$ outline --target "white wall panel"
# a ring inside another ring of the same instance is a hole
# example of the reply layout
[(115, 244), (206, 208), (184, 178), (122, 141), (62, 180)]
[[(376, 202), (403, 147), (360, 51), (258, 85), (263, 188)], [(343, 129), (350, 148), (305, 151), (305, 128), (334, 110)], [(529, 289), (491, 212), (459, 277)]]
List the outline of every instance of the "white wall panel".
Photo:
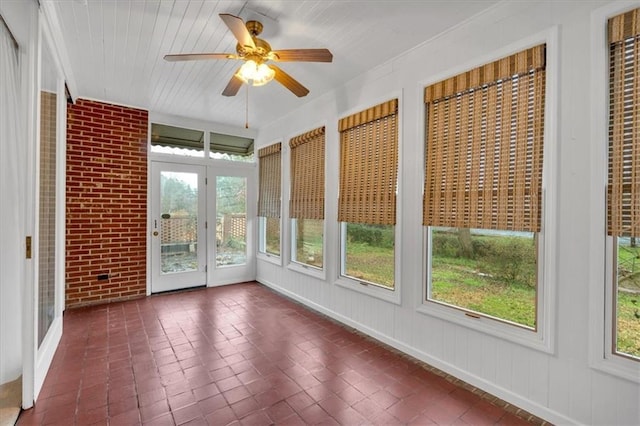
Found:
[[(327, 153), (326, 258), (327, 280), (321, 281), (264, 261), (258, 262), (258, 280), (276, 288), (427, 362), (554, 423), (613, 424), (640, 424), (640, 386), (636, 383), (600, 372), (589, 365), (589, 317), (598, 313), (589, 312), (589, 243), (595, 230), (591, 228), (589, 212), (590, 137), (589, 133), (590, 93), (591, 17), (593, 11), (612, 2), (533, 1), (529, 2), (505, 2), (353, 80), (339, 90), (327, 94), (267, 127), (260, 129), (257, 140), (259, 147), (316, 126), (318, 116), (325, 120), (327, 131)], [(552, 249), (557, 269), (549, 271), (557, 296), (552, 310), (556, 315), (552, 327), (556, 345), (550, 354), (415, 311), (422, 295), (423, 269), (421, 211), (423, 152), (422, 87), (437, 77), (444, 78), (465, 70), (478, 61), (521, 41), (552, 30), (557, 31), (558, 76), (551, 99), (558, 107), (548, 119), (553, 125), (550, 151), (558, 158), (557, 180), (547, 183), (555, 188), (559, 201), (554, 216), (557, 221), (557, 244)], [(390, 93), (401, 93), (401, 196), (400, 217), (402, 281), (402, 302), (398, 305), (334, 285), (337, 269), (338, 226), (336, 222), (339, 152), (336, 122), (346, 113), (372, 105)]]
[(578, 363), (571, 363), (570, 368), (570, 407), (569, 416), (575, 419), (580, 423), (584, 424), (591, 423), (591, 413), (592, 383), (591, 379), (592, 375), (589, 371), (585, 371), (584, 367)]
[(569, 402), (572, 385), (569, 375), (570, 366), (571, 362), (557, 359), (550, 363), (549, 376), (550, 376), (549, 393), (549, 402), (548, 407), (555, 412), (564, 413), (568, 415), (570, 403)]
[(529, 398), (530, 368), (529, 369), (533, 356), (529, 356), (530, 349), (519, 346), (513, 346), (511, 353), (511, 371), (510, 371), (512, 383), (511, 389), (515, 392)]
[(483, 343), (487, 337), (478, 333), (468, 333), (466, 336), (466, 341), (467, 345), (466, 352), (468, 353), (467, 360), (467, 365), (466, 369), (472, 374), (479, 377), (483, 377), (483, 366), (486, 364), (483, 360), (482, 356), (477, 355), (477, 353), (482, 353)]
[(513, 356), (512, 354), (514, 346), (502, 340), (497, 340), (497, 346), (496, 357), (491, 360), (483, 359), (484, 362), (491, 363), (495, 362), (496, 370), (495, 383), (500, 386), (506, 389), (511, 389), (513, 380), (512, 372)]
[(478, 357), (482, 365), (482, 369), (479, 375), (492, 382), (496, 382), (496, 376), (498, 368), (495, 362), (486, 362), (487, 359), (496, 359), (498, 351), (497, 350), (497, 343), (495, 338), (487, 336), (483, 336), (482, 341), (481, 352)]
[[(615, 416), (612, 423), (621, 425), (626, 424), (640, 424), (640, 395), (637, 384), (629, 382), (620, 382), (620, 380), (614, 380), (615, 383), (609, 384), (609, 389), (614, 389), (608, 396), (604, 396), (605, 400), (610, 402), (615, 408)], [(606, 418), (606, 414), (598, 413), (598, 419), (603, 419), (603, 424), (610, 420)], [(601, 384), (602, 380), (594, 380), (594, 389), (598, 389)], [(604, 408), (604, 412), (608, 414), (611, 413), (611, 409)], [(598, 377), (602, 376), (596, 373)]]
[(548, 404), (549, 390), (549, 358), (546, 354), (538, 353), (533, 353), (530, 351), (524, 355), (529, 364), (529, 381), (528, 398), (540, 405), (545, 406)]

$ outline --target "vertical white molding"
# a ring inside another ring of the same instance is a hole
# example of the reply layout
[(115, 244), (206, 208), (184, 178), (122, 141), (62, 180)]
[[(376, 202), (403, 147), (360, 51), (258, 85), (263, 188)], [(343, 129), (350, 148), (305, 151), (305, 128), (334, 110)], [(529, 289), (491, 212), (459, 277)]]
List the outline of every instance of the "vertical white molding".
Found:
[[(25, 195), (25, 236), (32, 236), (32, 258), (25, 261), (25, 268), (22, 299), (23, 307), (22, 341), (23, 353), (23, 388), (22, 407), (26, 409), (32, 407), (35, 397), (35, 349), (36, 345), (35, 298), (35, 290), (37, 283), (37, 274), (35, 268), (37, 256), (36, 219), (36, 204), (37, 197), (35, 172), (37, 168), (36, 156), (37, 144), (39, 133), (38, 90), (40, 46), (39, 29), (39, 15), (35, 2), (30, 2), (28, 9), (28, 15), (26, 25), (29, 29), (28, 40), (23, 54), (21, 54), (23, 78), (23, 91), (26, 104), (26, 118), (25, 127), (26, 133), (25, 148), (24, 181), (26, 185), (22, 188)], [(21, 252), (25, 252), (24, 242), (21, 246)]]

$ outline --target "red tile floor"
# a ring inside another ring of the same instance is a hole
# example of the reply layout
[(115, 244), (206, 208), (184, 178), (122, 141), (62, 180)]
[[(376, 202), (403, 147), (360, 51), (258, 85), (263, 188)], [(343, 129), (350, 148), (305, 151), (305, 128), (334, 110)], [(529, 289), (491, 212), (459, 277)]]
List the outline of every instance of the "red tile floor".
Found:
[[(530, 424), (521, 417), (526, 414), (490, 397), (460, 387), (416, 361), (324, 317), (256, 283), (244, 284), (159, 295), (131, 301), (71, 310), (65, 312), (63, 337), (35, 407), (20, 414), (18, 425), (44, 424), (77, 425), (175, 425), (271, 425), (320, 424), (324, 425), (455, 424)], [(540, 419), (525, 417), (536, 424)]]

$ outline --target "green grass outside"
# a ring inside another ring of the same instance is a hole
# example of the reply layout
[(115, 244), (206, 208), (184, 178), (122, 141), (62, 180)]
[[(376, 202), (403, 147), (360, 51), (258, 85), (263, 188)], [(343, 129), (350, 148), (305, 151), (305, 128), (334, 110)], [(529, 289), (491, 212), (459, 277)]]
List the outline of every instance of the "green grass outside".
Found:
[(388, 288), (394, 289), (394, 253), (393, 248), (379, 247), (371, 246), (365, 243), (359, 243), (349, 242), (347, 250), (346, 275), (351, 277), (381, 285)]
[(622, 353), (638, 357), (640, 357), (640, 247), (632, 247), (626, 245), (626, 241), (621, 239), (618, 251), (618, 281), (617, 304), (617, 337), (617, 350)]
[(490, 276), (478, 274), (475, 261), (462, 258), (434, 257), (432, 261), (432, 288), (431, 299), (460, 307), (530, 327), (535, 327), (535, 289), (529, 286), (519, 284), (509, 285)]
[(277, 256), (280, 256), (280, 218), (266, 217), (266, 235), (265, 248), (267, 253)]
[(640, 358), (640, 294), (632, 294), (621, 291), (618, 291), (617, 320), (617, 348), (619, 352), (631, 355)]
[[(456, 239), (450, 234), (445, 241), (438, 241), (446, 255), (434, 255), (432, 261), (432, 299), (441, 302), (512, 322), (534, 329), (536, 317), (535, 262), (523, 261), (515, 281), (506, 279), (505, 275), (513, 274), (512, 263), (501, 261), (503, 265), (487, 265), (488, 259), (487, 253), (494, 244), (503, 244), (502, 250), (507, 250), (507, 257), (512, 253), (505, 237), (473, 236), (480, 255), (473, 260), (456, 254)], [(629, 292), (640, 290), (640, 248), (625, 248), (619, 251), (619, 268), (622, 278), (619, 285), (624, 289), (618, 292), (617, 319), (617, 351), (640, 358), (640, 293)], [(361, 242), (347, 241), (347, 275), (390, 288), (394, 288), (394, 247), (380, 247)], [(299, 256), (322, 249), (318, 239), (307, 238), (304, 250), (299, 252)], [(535, 246), (524, 240), (520, 248), (525, 255)], [(506, 274), (500, 274), (500, 268), (508, 270)], [(503, 243), (494, 243), (499, 239), (503, 239)]]
[(305, 264), (319, 268), (323, 268), (323, 234), (324, 220), (306, 219), (296, 219), (296, 261)]

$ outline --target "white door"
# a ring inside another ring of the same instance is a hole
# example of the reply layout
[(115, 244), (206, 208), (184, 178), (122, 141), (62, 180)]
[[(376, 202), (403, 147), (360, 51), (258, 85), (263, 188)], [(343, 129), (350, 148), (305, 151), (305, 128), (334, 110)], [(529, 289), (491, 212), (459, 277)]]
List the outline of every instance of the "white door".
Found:
[(157, 162), (153, 162), (151, 180), (152, 189), (151, 222), (151, 292), (155, 293), (207, 285), (206, 242), (206, 192), (205, 188), (206, 168), (202, 166)]
[(255, 279), (255, 252), (253, 244), (253, 226), (255, 215), (255, 202), (251, 202), (255, 197), (255, 168), (243, 167), (222, 167), (210, 166), (208, 176), (209, 201), (208, 205), (210, 222), (215, 222), (215, 226), (210, 226), (209, 230), (211, 258), (209, 272), (209, 286), (215, 286), (242, 282)]

